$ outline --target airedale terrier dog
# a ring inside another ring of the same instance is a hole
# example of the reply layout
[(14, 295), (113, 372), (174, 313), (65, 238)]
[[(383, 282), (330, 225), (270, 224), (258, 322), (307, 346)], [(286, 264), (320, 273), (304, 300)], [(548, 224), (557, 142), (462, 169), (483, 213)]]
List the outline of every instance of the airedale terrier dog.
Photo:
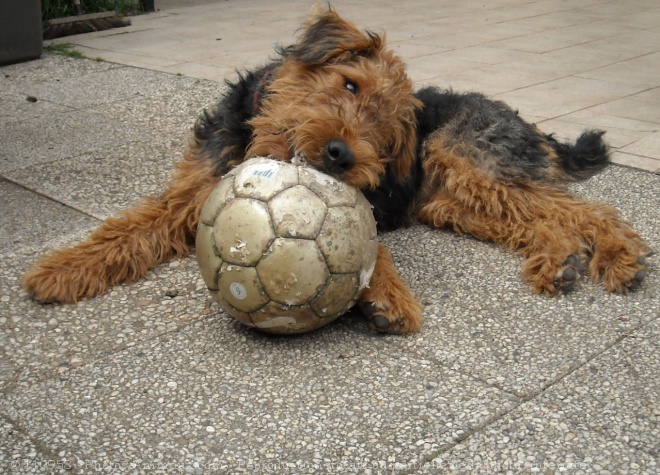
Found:
[[(190, 147), (162, 195), (145, 199), (139, 205), (103, 222), (83, 243), (55, 251), (37, 262), (24, 278), (24, 286), (37, 301), (48, 302), (72, 302), (104, 293), (111, 285), (137, 280), (161, 262), (190, 254), (203, 204), (224, 173), (253, 155), (288, 161), (297, 154), (305, 156), (308, 164), (362, 190), (372, 205), (381, 232), (419, 221), (435, 228), (447, 228), (497, 243), (524, 256), (522, 273), (536, 292), (552, 295), (571, 290), (583, 273), (612, 292), (624, 292), (639, 285), (646, 275), (647, 244), (610, 207), (576, 200), (562, 188), (563, 181), (587, 178), (608, 162), (608, 151), (598, 131), (585, 131), (574, 144), (561, 143), (522, 119), (508, 106), (477, 93), (460, 93), (428, 87), (415, 92), (401, 60), (386, 47), (382, 35), (361, 31), (330, 9), (315, 15), (303, 28), (296, 44), (279, 49), (277, 58), (264, 67), (242, 74), (212, 111), (205, 112), (196, 123)], [(358, 305), (376, 330), (397, 333), (415, 332), (420, 328), (422, 308), (398, 274), (389, 252), (381, 243), (373, 277)]]

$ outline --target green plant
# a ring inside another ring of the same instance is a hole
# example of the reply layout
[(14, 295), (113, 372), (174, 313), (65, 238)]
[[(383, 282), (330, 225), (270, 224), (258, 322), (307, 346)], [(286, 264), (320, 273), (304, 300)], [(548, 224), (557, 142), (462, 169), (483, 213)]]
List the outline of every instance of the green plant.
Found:
[[(109, 11), (115, 11), (115, 3), (117, 7), (117, 13), (124, 16), (137, 14), (143, 12), (142, 2), (139, 0), (113, 0), (81, 0), (82, 7), (85, 13), (93, 13)], [(44, 22), (51, 19), (69, 16), (74, 16), (75, 12), (72, 0), (41, 0), (42, 6), (42, 19)]]
[(44, 49), (49, 52), (59, 54), (65, 55), (74, 58), (85, 58), (84, 54), (79, 51), (74, 49), (74, 45), (67, 43), (59, 43), (55, 44), (51, 44), (44, 46)]

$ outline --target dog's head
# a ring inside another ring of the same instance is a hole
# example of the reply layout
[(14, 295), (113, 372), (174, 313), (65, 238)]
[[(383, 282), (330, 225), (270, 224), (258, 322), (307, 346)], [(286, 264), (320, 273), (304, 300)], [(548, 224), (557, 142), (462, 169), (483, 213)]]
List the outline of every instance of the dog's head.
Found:
[(363, 33), (331, 9), (312, 18), (304, 28), (298, 42), (280, 51), (283, 59), (263, 101), (261, 113), (251, 121), (254, 131), (253, 142), (247, 155), (271, 155), (280, 160), (289, 160), (296, 154), (302, 155), (310, 165), (359, 188), (375, 188), (388, 166), (396, 177), (405, 178), (414, 159), (416, 149), (415, 126), (415, 110), (422, 105), (412, 96), (412, 84), (400, 59), (386, 48), (383, 37), (369, 32)]

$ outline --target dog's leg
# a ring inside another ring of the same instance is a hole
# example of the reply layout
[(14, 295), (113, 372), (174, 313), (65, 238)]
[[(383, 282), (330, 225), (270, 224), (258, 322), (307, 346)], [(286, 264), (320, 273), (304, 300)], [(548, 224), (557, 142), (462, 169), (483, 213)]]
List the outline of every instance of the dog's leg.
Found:
[(212, 160), (197, 158), (190, 151), (175, 170), (168, 188), (159, 198), (147, 198), (136, 206), (104, 221), (86, 240), (72, 247), (57, 250), (38, 261), (23, 278), (24, 288), (37, 300), (44, 302), (67, 302), (71, 303), (103, 293), (111, 286), (123, 282), (133, 281), (145, 275), (149, 269), (166, 260), (187, 255), (193, 242), (201, 208), (205, 200), (220, 178), (215, 175), (216, 165)]
[(648, 254), (648, 248), (638, 235), (608, 206), (582, 202), (551, 186), (535, 183), (506, 184), (493, 180), (488, 174), (476, 169), (466, 160), (447, 153), (434, 153), (429, 159), (433, 162), (433, 174), (438, 190), (420, 210), (418, 217), (423, 222), (436, 227), (452, 227), (455, 231), (468, 233), (479, 239), (493, 241), (506, 248), (524, 254), (523, 275), (538, 293), (554, 294), (571, 289), (587, 267), (587, 259), (593, 255), (589, 268), (593, 281), (602, 281), (608, 291), (623, 292), (638, 285), (645, 278), (646, 268), (643, 257)]
[(375, 329), (379, 331), (400, 334), (415, 332), (420, 329), (422, 308), (406, 285), (401, 280), (388, 250), (383, 244), (379, 244), (376, 265), (369, 286), (363, 293), (360, 299), (360, 307), (362, 311), (370, 320)]

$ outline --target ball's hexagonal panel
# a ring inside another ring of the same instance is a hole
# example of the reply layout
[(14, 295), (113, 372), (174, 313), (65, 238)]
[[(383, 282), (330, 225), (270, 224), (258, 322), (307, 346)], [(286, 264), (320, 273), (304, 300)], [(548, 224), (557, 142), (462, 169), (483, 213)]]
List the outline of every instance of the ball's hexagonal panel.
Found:
[(311, 191), (304, 186), (296, 185), (276, 195), (268, 203), (275, 232), (278, 237), (287, 237), (313, 239), (317, 236), (325, 219), (327, 208), (322, 200)]
[(219, 290), (211, 290), (211, 294), (213, 299), (221, 306), (226, 313), (237, 320), (243, 324), (251, 327), (255, 327), (254, 323), (253, 323), (249, 313), (241, 311), (235, 308), (225, 300)]
[(329, 209), (321, 232), (316, 240), (326, 260), (331, 273), (353, 273), (360, 270), (365, 252), (369, 241), (364, 230), (364, 223), (360, 222), (361, 217), (359, 212), (354, 207), (338, 207)]
[(314, 241), (288, 238), (276, 238), (257, 266), (257, 272), (266, 292), (271, 299), (279, 303), (289, 305), (298, 305), (307, 303), (319, 290), (327, 280), (329, 273), (323, 256)]
[(271, 241), (275, 238), (266, 204), (259, 201), (245, 198), (236, 198), (227, 204), (216, 218), (213, 229), (213, 238), (221, 258), (228, 263), (246, 266), (254, 266), (261, 258)]
[(217, 254), (214, 247), (212, 234), (213, 228), (203, 223), (200, 223), (197, 230), (195, 248), (196, 246), (196, 256), (203, 279), (208, 288), (212, 290), (217, 289), (217, 276), (223, 262)]
[(213, 190), (207, 199), (201, 211), (200, 218), (200, 222), (209, 226), (213, 226), (214, 221), (227, 202), (234, 198), (233, 185), (234, 176), (225, 176)]
[(261, 158), (253, 158), (236, 167), (236, 177), (234, 181), (234, 191), (236, 196), (247, 197), (266, 201), (283, 190), (298, 184), (298, 172), (297, 167), (289, 163), (278, 161), (273, 159)]
[(260, 310), (250, 314), (252, 321), (257, 328), (270, 333), (281, 334), (288, 334), (301, 333), (313, 330), (325, 324), (307, 305), (299, 306), (295, 306), (283, 305), (273, 301)]
[(323, 319), (332, 319), (336, 318), (347, 311), (355, 302), (358, 296), (358, 290), (359, 282), (356, 274), (333, 274), (326, 285), (317, 296), (310, 304), (313, 310)]
[(218, 285), (218, 290), (223, 299), (238, 310), (245, 312), (252, 312), (259, 309), (268, 303), (269, 299), (262, 286), (260, 280), (254, 267), (243, 267), (224, 263), (219, 274)]
[(315, 169), (308, 167), (299, 167), (300, 184), (305, 186), (321, 197), (328, 207), (343, 206), (353, 206), (356, 202), (358, 190), (338, 180)]

